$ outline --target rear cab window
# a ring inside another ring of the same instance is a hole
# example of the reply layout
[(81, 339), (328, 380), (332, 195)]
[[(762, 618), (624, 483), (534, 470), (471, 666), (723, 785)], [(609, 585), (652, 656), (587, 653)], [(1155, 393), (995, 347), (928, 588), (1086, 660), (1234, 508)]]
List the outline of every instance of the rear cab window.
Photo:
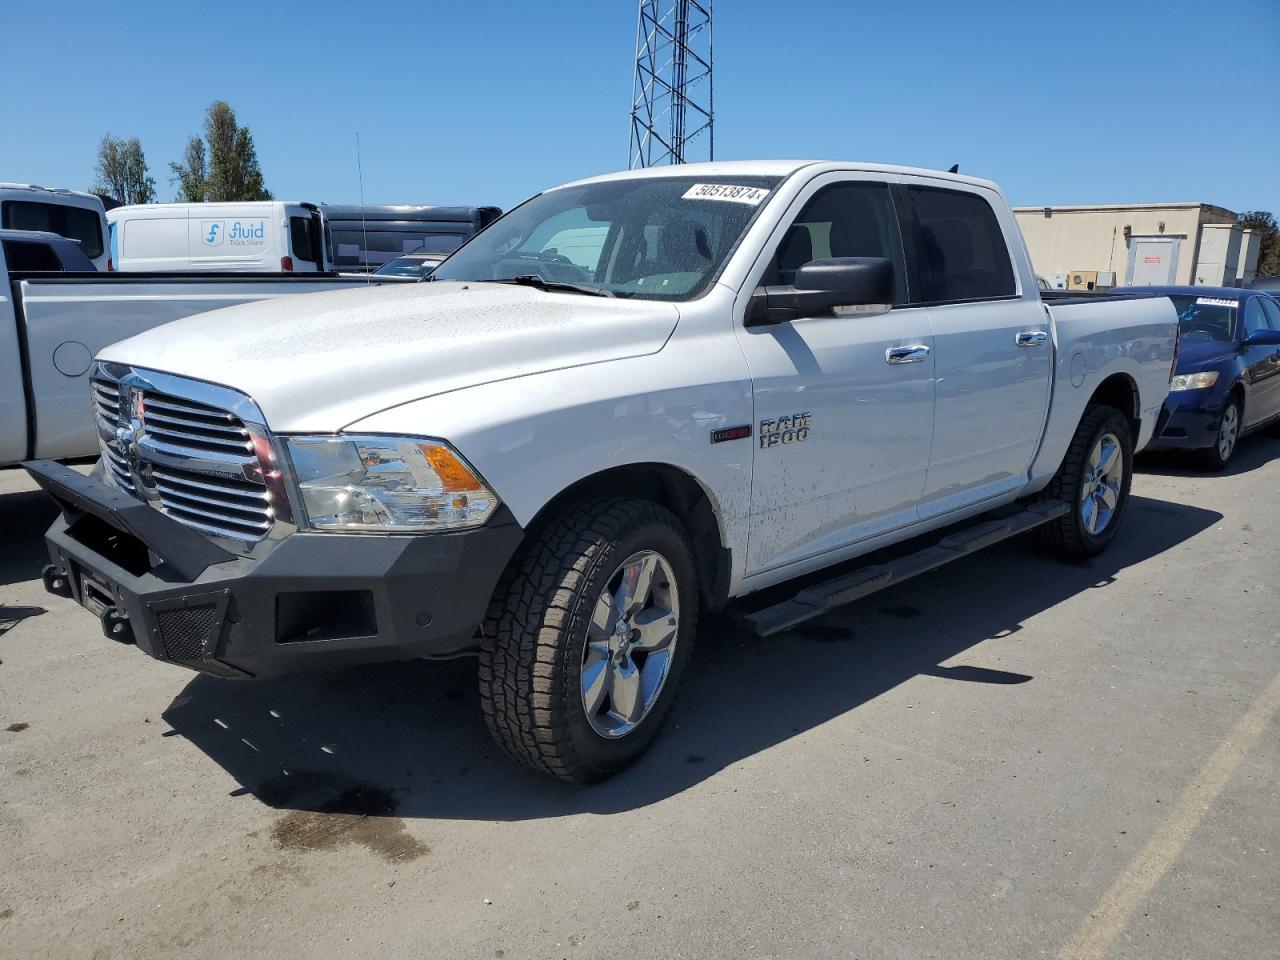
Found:
[(32, 241), (3, 240), (3, 246), (8, 269), (13, 272), (34, 271), (62, 271), (62, 264), (56, 253), (49, 244)]
[(908, 202), (904, 217), (908, 239), (908, 255), (912, 260), (911, 301), (916, 304), (933, 304), (1014, 298), (1017, 294), (1017, 286), (1009, 249), (994, 209), (988, 201), (978, 193), (929, 186), (907, 185), (904, 192)]
[(10, 200), (4, 202), (0, 211), (0, 227), (50, 232), (78, 241), (83, 252), (93, 260), (102, 255), (105, 245), (102, 228), (102, 221), (97, 211), (83, 207), (24, 200)]

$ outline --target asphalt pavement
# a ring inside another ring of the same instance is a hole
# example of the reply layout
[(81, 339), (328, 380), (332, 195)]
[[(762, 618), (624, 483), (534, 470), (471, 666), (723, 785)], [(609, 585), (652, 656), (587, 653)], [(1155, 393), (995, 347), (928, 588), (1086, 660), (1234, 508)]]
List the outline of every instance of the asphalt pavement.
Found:
[(105, 639), (87, 612), (43, 592), (38, 579), (50, 506), (20, 472), (0, 472), (0, 957), (7, 958), (730, 958), (1274, 958), (1280, 939), (1280, 439), (1247, 439), (1225, 475), (1201, 475), (1175, 457), (1142, 461), (1124, 527), (1109, 553), (1079, 567), (1052, 560), (1030, 539), (1007, 543), (769, 640), (752, 639), (728, 621), (707, 623), (681, 698), (659, 743), (639, 765), (600, 787), (573, 788), (516, 768), (489, 742), (479, 716), (474, 660), (390, 665), (262, 682), (224, 681), (190, 674)]

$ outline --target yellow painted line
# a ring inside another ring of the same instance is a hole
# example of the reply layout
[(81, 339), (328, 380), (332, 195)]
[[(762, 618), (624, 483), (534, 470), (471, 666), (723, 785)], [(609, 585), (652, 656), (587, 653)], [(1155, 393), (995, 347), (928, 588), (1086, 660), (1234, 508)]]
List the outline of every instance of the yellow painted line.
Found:
[(1246, 754), (1280, 710), (1280, 676), (1276, 676), (1254, 701), (1213, 753), (1198, 770), (1193, 781), (1139, 855), (1112, 885), (1093, 910), (1060, 951), (1058, 960), (1104, 960), (1138, 908), (1160, 882), (1183, 850), (1201, 821), (1223, 790)]

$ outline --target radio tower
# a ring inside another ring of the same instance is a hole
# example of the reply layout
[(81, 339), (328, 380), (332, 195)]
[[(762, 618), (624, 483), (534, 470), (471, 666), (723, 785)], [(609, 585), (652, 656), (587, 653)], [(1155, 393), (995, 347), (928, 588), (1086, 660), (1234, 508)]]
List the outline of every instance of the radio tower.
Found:
[(712, 0), (639, 0), (636, 66), (634, 74), (628, 168), (702, 160), (699, 137), (706, 146), (705, 160), (714, 160), (712, 56)]

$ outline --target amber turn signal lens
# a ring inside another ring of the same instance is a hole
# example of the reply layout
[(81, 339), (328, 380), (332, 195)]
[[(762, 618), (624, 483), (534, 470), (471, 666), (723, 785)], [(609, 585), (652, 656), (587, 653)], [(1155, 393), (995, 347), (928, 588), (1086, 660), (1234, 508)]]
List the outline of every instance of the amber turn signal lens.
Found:
[(482, 489), (482, 484), (460, 460), (449, 450), (443, 446), (432, 444), (420, 444), (419, 448), (439, 477), (443, 486), (443, 493), (458, 493)]

